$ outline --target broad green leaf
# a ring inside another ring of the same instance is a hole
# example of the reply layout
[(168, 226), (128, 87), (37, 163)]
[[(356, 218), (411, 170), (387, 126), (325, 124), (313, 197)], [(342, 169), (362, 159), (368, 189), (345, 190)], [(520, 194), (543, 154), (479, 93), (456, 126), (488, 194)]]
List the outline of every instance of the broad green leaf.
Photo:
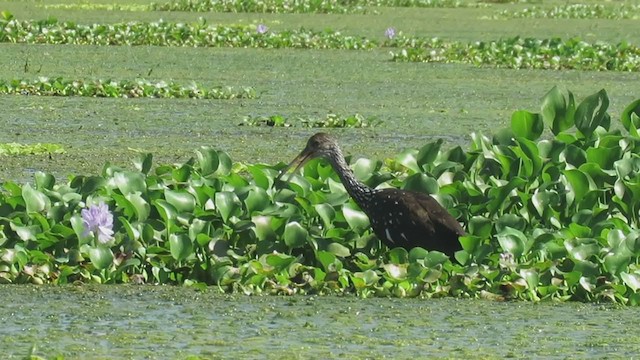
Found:
[(498, 241), (503, 250), (514, 255), (515, 258), (518, 258), (524, 254), (528, 250), (529, 246), (529, 242), (526, 236), (519, 230), (508, 227), (496, 235)]
[(442, 253), (438, 251), (430, 251), (425, 259), (424, 264), (427, 267), (432, 268), (444, 263), (448, 260), (449, 260), (449, 257), (443, 253)]
[(596, 239), (589, 238), (572, 238), (574, 239), (569, 239), (564, 242), (565, 247), (570, 255), (574, 258), (581, 261), (585, 261), (599, 252), (600, 247)]
[(416, 262), (417, 260), (421, 260), (426, 258), (428, 256), (429, 252), (429, 251), (423, 248), (419, 247), (413, 247), (409, 252), (409, 262), (412, 263)]
[(261, 211), (267, 208), (271, 204), (268, 193), (263, 188), (252, 186), (248, 191), (246, 199), (244, 201), (249, 215), (257, 211)]
[(227, 222), (229, 218), (233, 215), (235, 215), (240, 208), (241, 207), (239, 199), (235, 193), (226, 191), (221, 192), (217, 192), (215, 195), (215, 205), (222, 218), (224, 222)]
[(354, 174), (359, 181), (365, 182), (369, 180), (372, 176), (377, 167), (377, 163), (376, 161), (364, 158), (359, 158), (352, 166)]
[(137, 170), (144, 174), (148, 174), (152, 166), (153, 160), (153, 155), (150, 153), (143, 153), (139, 154), (138, 158), (133, 161), (135, 166)]
[(361, 232), (369, 228), (370, 224), (369, 219), (366, 214), (354, 206), (348, 203), (343, 206), (342, 210), (344, 217), (350, 228), (357, 232)]
[(89, 257), (92, 263), (95, 268), (100, 270), (105, 269), (109, 267), (113, 264), (114, 257), (112, 252), (110, 248), (102, 246), (95, 247), (89, 247)]
[(539, 277), (538, 272), (534, 269), (521, 269), (520, 272), (520, 276), (525, 279), (527, 285), (530, 290), (535, 290), (537, 287), (539, 283)]
[(575, 106), (573, 94), (569, 91), (568, 94), (568, 102), (558, 88), (555, 86), (544, 96), (542, 107), (542, 116), (545, 123), (555, 135), (572, 127), (574, 123)]
[(285, 244), (290, 248), (297, 248), (305, 246), (307, 243), (308, 232), (299, 222), (293, 221), (286, 224), (283, 236)]
[(638, 128), (640, 128), (640, 99), (637, 99), (627, 106), (623, 111), (621, 115), (621, 121), (624, 127), (629, 133), (631, 136), (638, 137)]
[(438, 139), (434, 142), (429, 143), (421, 148), (418, 153), (416, 157), (416, 161), (418, 166), (425, 170), (429, 169), (433, 164), (440, 152), (441, 145), (443, 144), (443, 139)]
[(635, 293), (639, 288), (640, 290), (640, 275), (636, 273), (631, 273), (623, 272), (619, 275), (627, 286), (629, 286)]
[(210, 175), (221, 176), (229, 175), (232, 167), (232, 161), (226, 153), (204, 145), (200, 150), (196, 151), (197, 158), (201, 173), (205, 177)]
[(171, 254), (173, 258), (179, 261), (185, 260), (187, 258), (192, 254), (193, 248), (193, 243), (191, 239), (185, 234), (170, 234), (169, 239), (169, 245)]
[(183, 213), (183, 212), (192, 213), (196, 206), (196, 200), (192, 194), (184, 190), (173, 190), (165, 189), (164, 193), (166, 201), (172, 205), (178, 212)]
[(162, 199), (158, 199), (153, 203), (161, 216), (165, 223), (169, 223), (171, 221), (175, 220), (177, 215), (177, 211), (173, 205)]
[(385, 275), (388, 275), (391, 279), (396, 280), (402, 280), (406, 279), (407, 273), (407, 269), (406, 265), (401, 265), (390, 263), (388, 264), (384, 264), (383, 267), (385, 271)]
[(351, 251), (345, 246), (341, 244), (336, 242), (332, 242), (327, 245), (326, 249), (331, 253), (339, 257), (345, 258), (350, 256), (351, 255)]
[(138, 220), (142, 222), (146, 221), (150, 214), (151, 208), (149, 204), (140, 194), (136, 193), (131, 193), (124, 196), (135, 210), (136, 216)]
[(596, 93), (586, 97), (578, 106), (575, 113), (575, 124), (578, 130), (589, 139), (598, 126), (602, 126), (607, 131), (611, 122), (607, 112), (609, 101), (606, 91), (603, 89)]
[(408, 262), (409, 258), (409, 254), (406, 249), (402, 248), (395, 248), (390, 250), (388, 254), (389, 260), (390, 263), (395, 264), (404, 264)]
[(41, 172), (42, 171), (38, 171), (35, 173), (35, 177), (36, 189), (41, 190), (45, 189), (49, 190), (53, 189), (53, 187), (55, 183), (55, 179), (52, 174)]
[(18, 225), (12, 221), (10, 224), (10, 228), (17, 234), (19, 239), (23, 241), (36, 241), (38, 234), (42, 232), (41, 227), (36, 225), (24, 226)]
[(336, 216), (336, 213), (334, 209), (331, 205), (324, 203), (314, 205), (314, 208), (322, 220), (325, 228), (329, 228), (333, 227), (333, 222)]
[(553, 191), (537, 191), (531, 199), (533, 205), (538, 213), (541, 217), (545, 216), (546, 210), (550, 210), (557, 206), (559, 199), (559, 197), (557, 193)]
[(267, 264), (274, 267), (277, 272), (281, 272), (287, 269), (296, 261), (296, 257), (285, 254), (267, 254), (265, 260)]
[(427, 175), (423, 173), (418, 173), (408, 176), (403, 187), (404, 190), (409, 190), (423, 193), (432, 194), (437, 194), (439, 190), (439, 186), (437, 180), (432, 177)]
[(544, 127), (543, 120), (539, 114), (521, 110), (513, 113), (511, 119), (511, 128), (516, 137), (522, 137), (531, 140), (535, 140), (539, 138), (543, 131)]
[(328, 251), (318, 251), (316, 254), (316, 258), (321, 264), (325, 271), (325, 272), (329, 272), (338, 271), (342, 269), (342, 263), (338, 260), (334, 254)]
[(577, 169), (570, 169), (568, 170), (564, 170), (563, 173), (573, 193), (573, 198), (575, 202), (580, 202), (589, 190), (590, 186), (588, 175)]
[(248, 165), (247, 168), (251, 174), (256, 186), (264, 190), (271, 188), (273, 183), (274, 179), (268, 176), (267, 175), (261, 166), (255, 165)]
[(144, 174), (139, 172), (125, 171), (120, 172), (115, 172), (113, 179), (116, 185), (122, 194), (125, 195), (132, 193), (146, 193), (147, 188)]
[(473, 216), (468, 223), (469, 233), (480, 238), (486, 238), (490, 237), (493, 226), (493, 222), (489, 219), (483, 216)]
[(611, 254), (604, 257), (604, 267), (606, 271), (613, 275), (617, 275), (624, 271), (628, 269), (629, 264), (631, 260), (631, 255), (623, 255)]
[(395, 161), (413, 172), (417, 173), (422, 171), (421, 170), (417, 163), (416, 156), (417, 155), (415, 150), (407, 150), (402, 152), (395, 157)]
[(43, 193), (33, 188), (27, 183), (22, 186), (22, 196), (25, 203), (27, 213), (38, 212), (42, 212), (50, 208), (51, 202), (49, 198)]

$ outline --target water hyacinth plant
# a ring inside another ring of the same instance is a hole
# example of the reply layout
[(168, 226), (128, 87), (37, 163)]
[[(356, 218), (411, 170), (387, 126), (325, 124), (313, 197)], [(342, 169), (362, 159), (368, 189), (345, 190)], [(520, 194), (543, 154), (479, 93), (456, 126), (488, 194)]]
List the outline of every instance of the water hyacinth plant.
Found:
[[(443, 296), (594, 301), (608, 301), (627, 304), (640, 304), (640, 242), (638, 196), (640, 149), (637, 139), (640, 126), (640, 99), (624, 108), (618, 124), (609, 116), (607, 91), (602, 90), (577, 102), (573, 94), (554, 88), (545, 95), (540, 112), (514, 111), (510, 126), (490, 136), (472, 134), (468, 151), (458, 147), (445, 149), (439, 140), (382, 161), (362, 158), (350, 163), (356, 177), (371, 187), (395, 187), (431, 193), (464, 224), (468, 234), (459, 239), (463, 248), (453, 259), (427, 249), (384, 249), (371, 233), (369, 221), (348, 196), (332, 169), (322, 161), (312, 160), (286, 182), (275, 180), (283, 165), (234, 163), (225, 152), (207, 147), (199, 149), (193, 159), (181, 164), (153, 166), (151, 154), (143, 154), (131, 170), (107, 164), (100, 176), (73, 176), (60, 184), (50, 175), (37, 172), (34, 185), (5, 182), (0, 193), (0, 281), (8, 283), (143, 282), (169, 284), (214, 285), (228, 292), (291, 294), (355, 293), (361, 296)], [(93, 243), (84, 231), (90, 227), (98, 237)]]
[(544, 39), (515, 37), (496, 40), (470, 42), (452, 41), (436, 38), (408, 37), (392, 28), (387, 28), (383, 41), (348, 35), (333, 30), (315, 31), (302, 28), (296, 30), (272, 31), (263, 24), (255, 25), (209, 26), (203, 18), (194, 23), (174, 23), (165, 21), (83, 25), (70, 22), (59, 22), (55, 19), (20, 21), (5, 11), (0, 21), (0, 42), (51, 44), (70, 44), (112, 46), (117, 45), (137, 46), (141, 45), (162, 46), (279, 48), (368, 50), (381, 47), (395, 48), (390, 52), (392, 61), (429, 62), (455, 62), (486, 66), (553, 70), (564, 69), (607, 71), (640, 71), (640, 47), (624, 42), (613, 44), (602, 42), (589, 43), (578, 38), (565, 39), (555, 38)]
[(96, 205), (92, 205), (81, 211), (82, 219), (85, 230), (84, 231), (84, 236), (89, 236), (90, 234), (95, 237), (99, 244), (105, 244), (112, 240), (113, 230), (113, 217), (107, 205), (103, 203), (100, 203)]
[(79, 79), (70, 80), (59, 77), (55, 78), (40, 77), (30, 81), (21, 79), (5, 80), (0, 80), (0, 94), (51, 96), (73, 96), (96, 97), (129, 98), (185, 98), (208, 99), (221, 99), (256, 98), (256, 91), (250, 87), (241, 88), (223, 87), (203, 88), (195, 83), (185, 86), (166, 81), (153, 82), (143, 79), (137, 79), (133, 81), (121, 80), (96, 80), (90, 81)]

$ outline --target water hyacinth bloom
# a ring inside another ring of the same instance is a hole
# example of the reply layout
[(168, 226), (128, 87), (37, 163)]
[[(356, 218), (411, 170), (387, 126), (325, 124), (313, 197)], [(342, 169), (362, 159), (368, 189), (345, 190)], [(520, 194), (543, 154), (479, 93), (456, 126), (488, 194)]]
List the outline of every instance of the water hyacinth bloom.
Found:
[(268, 28), (267, 26), (263, 24), (259, 24), (256, 29), (257, 33), (261, 34), (265, 34), (268, 30)]
[(113, 231), (113, 217), (107, 205), (103, 203), (99, 203), (98, 205), (92, 205), (88, 208), (81, 211), (82, 218), (85, 229), (85, 236), (88, 236), (91, 231), (97, 239), (99, 243), (105, 244), (112, 239)]
[(390, 27), (385, 30), (385, 36), (389, 39), (393, 39), (396, 35), (396, 29), (392, 27)]

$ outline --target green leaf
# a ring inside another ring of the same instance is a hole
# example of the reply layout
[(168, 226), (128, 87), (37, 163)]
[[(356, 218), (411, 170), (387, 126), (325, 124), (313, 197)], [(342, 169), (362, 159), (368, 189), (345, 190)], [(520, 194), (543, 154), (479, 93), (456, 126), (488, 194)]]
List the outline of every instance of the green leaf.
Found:
[(144, 174), (138, 172), (126, 171), (115, 173), (113, 179), (116, 185), (122, 194), (125, 195), (133, 193), (146, 193), (147, 188)]
[(621, 121), (624, 127), (629, 133), (631, 136), (638, 137), (639, 135), (637, 130), (640, 126), (640, 99), (637, 99), (626, 107), (623, 111), (621, 115)]
[(437, 194), (439, 190), (439, 186), (437, 180), (423, 173), (418, 173), (408, 176), (403, 187), (404, 190), (409, 190), (423, 193), (432, 194)]
[(35, 177), (36, 189), (41, 190), (47, 189), (48, 190), (52, 190), (55, 183), (55, 178), (50, 174), (39, 171), (35, 172)]
[(402, 248), (395, 248), (390, 250), (388, 254), (389, 260), (390, 263), (395, 264), (403, 264), (407, 263), (409, 259), (409, 255), (406, 249)]
[(571, 128), (574, 124), (575, 107), (573, 94), (568, 91), (568, 102), (556, 86), (555, 86), (544, 96), (542, 107), (542, 116), (544, 121), (554, 134), (556, 135), (565, 130)]
[(635, 293), (639, 288), (640, 290), (640, 275), (636, 273), (629, 273), (623, 272), (619, 275), (627, 286), (629, 286)]
[(589, 238), (572, 238), (574, 239), (569, 239), (564, 242), (565, 247), (569, 253), (573, 258), (581, 261), (585, 261), (599, 252), (600, 247), (596, 239)]
[(252, 186), (249, 190), (246, 198), (244, 201), (247, 211), (250, 215), (257, 211), (261, 211), (267, 208), (271, 203), (268, 195), (265, 189), (256, 186)]
[(177, 210), (169, 203), (165, 200), (159, 199), (153, 202), (160, 215), (166, 224), (176, 219), (177, 214)]
[(170, 234), (169, 239), (169, 245), (171, 254), (173, 258), (179, 261), (185, 260), (187, 258), (192, 254), (193, 248), (193, 243), (191, 239), (185, 234)]
[(418, 153), (416, 159), (417, 165), (423, 169), (426, 170), (433, 164), (440, 152), (441, 145), (443, 144), (443, 139), (438, 139), (437, 141), (429, 143), (421, 148)]
[(232, 215), (235, 215), (240, 208), (241, 207), (239, 199), (235, 193), (226, 191), (221, 192), (217, 192), (215, 195), (215, 205), (222, 218), (224, 222), (227, 222)]
[(299, 222), (293, 221), (286, 224), (283, 237), (286, 245), (290, 248), (297, 248), (305, 246), (307, 243), (308, 232)]
[(513, 113), (511, 119), (511, 128), (514, 134), (518, 137), (523, 137), (530, 140), (535, 140), (539, 138), (543, 131), (544, 127), (543, 120), (539, 114), (521, 110)]
[(493, 222), (489, 219), (483, 216), (474, 216), (468, 221), (468, 226), (470, 234), (474, 235), (481, 238), (486, 238), (490, 237), (493, 225)]
[(348, 203), (343, 206), (342, 211), (347, 222), (352, 230), (359, 232), (361, 232), (369, 228), (370, 224), (369, 219), (366, 214), (350, 203)]
[(110, 248), (102, 246), (95, 247), (89, 247), (89, 257), (92, 263), (95, 268), (100, 270), (105, 269), (109, 267), (113, 264), (114, 257), (112, 252)]
[(137, 170), (144, 174), (148, 174), (152, 166), (153, 155), (150, 153), (141, 153), (138, 158), (134, 160), (134, 164)]
[(345, 258), (350, 256), (351, 255), (351, 251), (345, 246), (341, 244), (336, 242), (332, 242), (327, 245), (326, 250), (339, 257)]
[(51, 202), (49, 198), (43, 193), (33, 188), (27, 183), (22, 188), (22, 196), (25, 202), (26, 210), (28, 213), (37, 212), (42, 212), (50, 208)]
[(359, 158), (352, 166), (354, 174), (359, 181), (365, 182), (371, 178), (376, 169), (377, 165), (376, 161), (364, 158)]
[(196, 200), (192, 194), (184, 190), (172, 190), (166, 189), (164, 193), (166, 201), (172, 205), (178, 212), (183, 213), (181, 212), (192, 213), (196, 206)]
[(606, 91), (603, 89), (598, 92), (587, 97), (578, 105), (575, 115), (575, 124), (578, 129), (585, 137), (590, 138), (597, 127), (600, 126), (608, 130), (610, 123), (610, 119), (607, 112), (609, 101)]
[(590, 189), (589, 177), (583, 172), (577, 169), (571, 169), (567, 170), (564, 170), (563, 173), (568, 182), (573, 193), (573, 199), (577, 202), (581, 201)]
[(518, 258), (524, 254), (528, 250), (529, 246), (529, 242), (526, 236), (522, 232), (518, 230), (513, 228), (507, 227), (495, 236), (503, 250), (510, 253), (514, 255), (515, 258)]

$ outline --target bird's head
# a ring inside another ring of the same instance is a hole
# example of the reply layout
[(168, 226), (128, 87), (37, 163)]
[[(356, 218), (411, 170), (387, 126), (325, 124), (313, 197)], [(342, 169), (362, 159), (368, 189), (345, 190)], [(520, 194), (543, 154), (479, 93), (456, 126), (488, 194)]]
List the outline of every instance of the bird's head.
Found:
[(288, 170), (295, 166), (294, 172), (304, 165), (308, 160), (318, 157), (322, 157), (333, 162), (335, 158), (341, 156), (341, 151), (336, 141), (329, 135), (321, 132), (314, 135), (309, 139), (306, 146), (303, 150), (288, 166), (283, 169), (278, 177), (279, 180)]

